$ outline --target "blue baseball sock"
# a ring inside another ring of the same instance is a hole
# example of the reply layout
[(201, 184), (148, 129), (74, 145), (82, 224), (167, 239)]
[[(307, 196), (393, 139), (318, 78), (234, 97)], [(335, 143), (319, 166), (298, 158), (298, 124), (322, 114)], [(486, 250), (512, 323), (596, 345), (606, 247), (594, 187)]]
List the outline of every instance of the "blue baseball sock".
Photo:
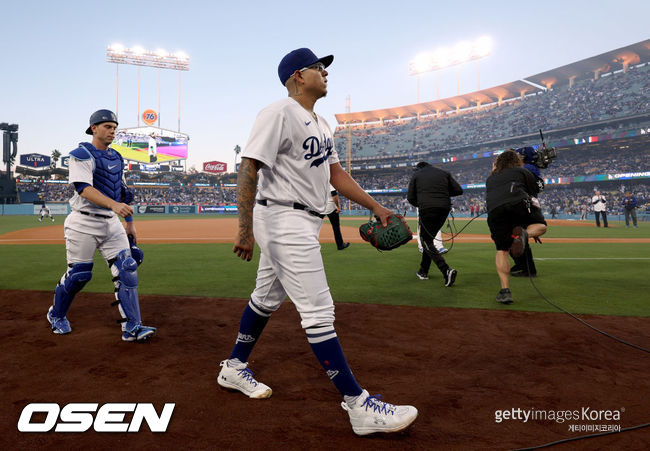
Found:
[(350, 369), (344, 355), (333, 325), (313, 327), (306, 329), (308, 341), (315, 355), (327, 373), (328, 376), (343, 396), (357, 396), (362, 393), (362, 389), (357, 382)]
[(248, 304), (243, 313), (240, 322), (240, 326), (236, 342), (229, 359), (237, 359), (243, 363), (247, 362), (253, 348), (262, 332), (270, 317), (271, 313), (260, 310), (251, 300)]

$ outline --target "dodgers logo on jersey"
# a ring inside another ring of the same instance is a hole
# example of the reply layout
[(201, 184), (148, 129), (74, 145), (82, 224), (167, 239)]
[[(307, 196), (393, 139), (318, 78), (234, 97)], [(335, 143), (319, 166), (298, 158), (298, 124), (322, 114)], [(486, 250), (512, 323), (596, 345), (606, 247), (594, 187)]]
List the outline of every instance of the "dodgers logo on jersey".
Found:
[(315, 159), (311, 162), (310, 167), (317, 167), (319, 166), (328, 159), (332, 152), (333, 144), (331, 138), (326, 138), (321, 141), (316, 136), (310, 136), (304, 141), (302, 146), (304, 150), (309, 151), (304, 155), (305, 160)]

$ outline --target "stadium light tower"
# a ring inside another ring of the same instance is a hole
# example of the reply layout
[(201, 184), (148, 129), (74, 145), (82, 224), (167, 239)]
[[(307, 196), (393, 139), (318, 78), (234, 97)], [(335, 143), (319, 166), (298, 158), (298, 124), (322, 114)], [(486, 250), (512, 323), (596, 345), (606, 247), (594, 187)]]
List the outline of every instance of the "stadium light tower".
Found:
[(119, 64), (138, 65), (138, 126), (140, 126), (140, 67), (143, 66), (158, 68), (158, 124), (160, 127), (160, 69), (170, 69), (178, 71), (178, 130), (180, 133), (180, 96), (181, 88), (180, 77), (181, 71), (189, 71), (189, 66), (190, 58), (183, 52), (170, 53), (163, 49), (158, 49), (155, 51), (150, 51), (138, 46), (131, 48), (126, 48), (120, 44), (111, 44), (106, 50), (107, 61), (116, 64), (116, 114), (118, 113), (119, 99)]
[[(492, 50), (492, 39), (487, 36), (479, 38), (472, 42), (468, 41), (462, 41), (456, 44), (452, 47), (441, 47), (430, 53), (421, 53), (409, 62), (409, 75), (417, 75), (418, 87), (417, 102), (420, 103), (420, 77), (422, 73), (431, 72), (436, 72), (437, 76), (437, 95), (440, 99), (439, 86), (439, 72), (443, 69), (454, 66), (459, 66), (469, 61), (478, 60), (478, 88), (480, 91), (480, 60), (490, 54)], [(457, 94), (460, 95), (460, 66), (457, 72)]]

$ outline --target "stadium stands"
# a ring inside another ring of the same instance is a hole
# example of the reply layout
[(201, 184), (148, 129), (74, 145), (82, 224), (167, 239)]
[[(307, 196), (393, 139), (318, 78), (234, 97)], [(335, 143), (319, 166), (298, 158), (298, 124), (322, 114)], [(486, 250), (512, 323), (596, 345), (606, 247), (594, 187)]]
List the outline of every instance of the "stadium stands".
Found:
[[(552, 208), (559, 214), (579, 215), (596, 187), (612, 199), (609, 209), (614, 213), (621, 207), (617, 200), (622, 197), (622, 190), (633, 190), (643, 211), (650, 210), (650, 65), (649, 40), (618, 50), (646, 52), (630, 64), (616, 58), (618, 51), (610, 52), (501, 86), (440, 101), (359, 113), (347, 113), (336, 117), (357, 120), (350, 126), (353, 175), (364, 189), (396, 211), (414, 211), (404, 197), (413, 166), (419, 161), (429, 161), (449, 171), (461, 184), (470, 185), (463, 196), (454, 199), (455, 211), (468, 214), (471, 207), (484, 208), (484, 191), (481, 187), (490, 172), (494, 156), (505, 148), (539, 144), (538, 129), (544, 129), (549, 144), (558, 146), (558, 158), (541, 174), (548, 180), (546, 192), (539, 198), (547, 214)], [(235, 174), (179, 173), (151, 174), (130, 171), (126, 176), (127, 182), (135, 191), (135, 201), (139, 204), (232, 204), (236, 203)], [(73, 193), (71, 186), (35, 180), (31, 183), (18, 182), (18, 189), (39, 200), (65, 202)], [(334, 140), (340, 156), (344, 162), (348, 127), (339, 125)], [(467, 108), (473, 98), (493, 99), (491, 104)], [(492, 95), (501, 90), (511, 91), (510, 97), (496, 98)], [(455, 101), (462, 101), (465, 109), (453, 107)], [(347, 208), (347, 200), (342, 199), (342, 206)], [(351, 209), (361, 209), (352, 203)]]
[[(499, 105), (463, 110), (438, 117), (430, 116), (374, 124), (352, 125), (352, 149), (353, 161), (400, 156), (404, 157), (450, 151), (511, 138), (537, 134), (537, 130), (561, 130), (590, 125), (590, 130), (599, 134), (615, 132), (621, 127), (615, 120), (626, 118), (633, 119), (642, 114), (641, 122), (650, 123), (650, 64), (632, 68), (626, 72), (612, 73), (596, 80), (587, 79), (576, 82), (570, 89), (568, 85), (561, 85), (550, 90)], [(339, 125), (335, 134), (335, 145), (342, 154), (346, 146), (346, 128)], [(562, 138), (561, 134), (554, 133), (554, 139)]]

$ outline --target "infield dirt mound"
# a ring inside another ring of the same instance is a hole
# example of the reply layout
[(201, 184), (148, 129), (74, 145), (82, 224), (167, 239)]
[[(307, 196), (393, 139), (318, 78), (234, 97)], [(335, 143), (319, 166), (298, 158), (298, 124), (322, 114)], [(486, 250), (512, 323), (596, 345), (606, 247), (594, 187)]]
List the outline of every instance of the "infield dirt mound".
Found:
[[(288, 301), (274, 314), (252, 356), (251, 367), (259, 379), (274, 388), (272, 399), (256, 400), (220, 389), (216, 382), (220, 361), (229, 355), (246, 300), (158, 296), (141, 296), (144, 321), (160, 329), (149, 344), (122, 343), (111, 294), (80, 293), (69, 312), (73, 333), (59, 337), (50, 332), (45, 315), (52, 298), (52, 292), (0, 291), (1, 327), (0, 381), (2, 386), (2, 406), (0, 410), (0, 449), (116, 449), (121, 448), (144, 449), (508, 449), (536, 445), (587, 433), (569, 431), (569, 424), (637, 425), (648, 422), (648, 356), (604, 337), (561, 314), (343, 304), (337, 304), (337, 331), (355, 375), (371, 393), (382, 393), (388, 402), (414, 404), (420, 415), (408, 432), (363, 439), (354, 435), (337, 393), (312, 354), (294, 306)], [(144, 424), (140, 433), (20, 434), (16, 426), (22, 409), (31, 402), (55, 402), (62, 406), (72, 402), (152, 402), (160, 412), (164, 403), (177, 403), (167, 433), (151, 433)], [(621, 411), (620, 421), (585, 420), (560, 423), (548, 420), (496, 422), (496, 410), (564, 411), (585, 409)], [(595, 326), (646, 347), (650, 347), (650, 318), (584, 316)], [(570, 449), (646, 449), (650, 431), (646, 429), (572, 443)]]

